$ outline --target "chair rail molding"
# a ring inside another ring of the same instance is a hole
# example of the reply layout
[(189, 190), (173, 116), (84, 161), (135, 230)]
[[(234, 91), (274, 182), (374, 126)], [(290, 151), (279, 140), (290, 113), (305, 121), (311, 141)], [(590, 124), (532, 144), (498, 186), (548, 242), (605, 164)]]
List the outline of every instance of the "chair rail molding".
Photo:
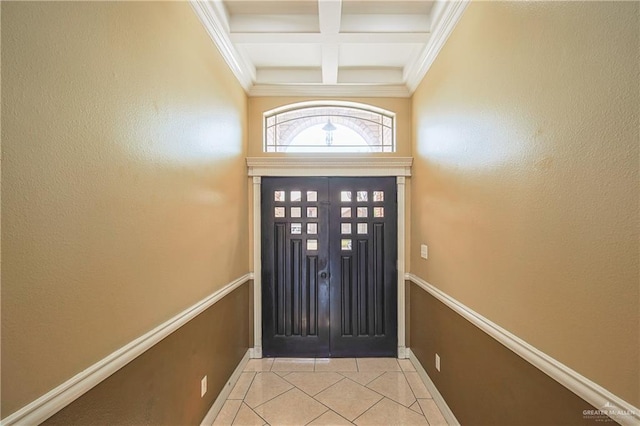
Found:
[(251, 279), (251, 274), (247, 273), (231, 282), (143, 335), (122, 347), (32, 402), (15, 412), (0, 421), (1, 426), (40, 424), (77, 399), (150, 348), (216, 303), (233, 291)]
[(405, 279), (412, 282), (430, 294), (458, 314), (479, 328), (490, 336), (584, 400), (624, 426), (640, 425), (640, 409), (636, 407), (552, 357), (546, 354), (520, 338), (486, 318), (424, 280), (413, 274), (407, 272)]

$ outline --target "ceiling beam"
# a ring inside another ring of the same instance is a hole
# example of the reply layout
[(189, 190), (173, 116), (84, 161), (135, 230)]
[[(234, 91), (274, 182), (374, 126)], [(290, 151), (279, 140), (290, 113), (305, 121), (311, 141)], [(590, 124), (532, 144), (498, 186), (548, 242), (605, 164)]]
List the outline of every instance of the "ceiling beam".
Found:
[(318, 84), (322, 83), (322, 73), (320, 68), (283, 68), (258, 68), (256, 74), (256, 84)]
[(341, 21), (341, 26), (340, 31), (344, 33), (357, 32), (381, 32), (385, 33), (396, 32), (424, 32), (429, 30), (430, 26), (430, 19), (429, 15), (421, 14), (410, 15), (402, 14), (343, 14)]
[(317, 33), (299, 33), (295, 32), (267, 33), (255, 33), (233, 33), (229, 36), (234, 44), (274, 44), (323, 43), (327, 42), (336, 43), (365, 44), (375, 43), (392, 44), (423, 44), (429, 39), (429, 32), (383, 33), (342, 33), (330, 36)]
[(375, 85), (384, 84), (403, 84), (403, 69), (398, 67), (362, 67), (346, 68), (340, 68), (338, 80), (339, 84), (371, 84)]
[[(346, 33), (393, 33), (426, 32), (431, 26), (431, 20), (430, 15), (418, 14), (414, 15), (398, 14), (343, 14), (340, 19), (339, 32)], [(270, 14), (261, 15), (255, 14), (243, 14), (228, 16), (228, 25), (231, 33), (250, 33), (254, 32), (263, 33), (294, 32), (320, 32), (318, 16), (314, 15)]]
[(255, 84), (248, 93), (250, 97), (261, 96), (304, 96), (308, 97), (317, 96), (333, 96), (372, 97), (394, 97), (407, 98), (412, 95), (404, 84), (398, 85), (343, 85), (295, 84), (281, 85)]
[(342, 0), (318, 0), (318, 15), (320, 31), (321, 35), (325, 37), (322, 46), (322, 80), (323, 84), (336, 84), (338, 77), (339, 55), (339, 45), (336, 38), (340, 30), (342, 7)]
[(338, 80), (339, 45), (336, 43), (326, 43), (322, 45), (322, 80), (323, 84), (336, 84)]
[(320, 31), (323, 34), (330, 35), (339, 33), (341, 21), (342, 0), (318, 0), (318, 15)]
[(230, 32), (258, 32), (262, 33), (277, 32), (320, 32), (319, 24), (317, 15), (286, 15), (272, 14), (266, 15), (249, 14), (245, 15), (232, 15), (229, 19)]

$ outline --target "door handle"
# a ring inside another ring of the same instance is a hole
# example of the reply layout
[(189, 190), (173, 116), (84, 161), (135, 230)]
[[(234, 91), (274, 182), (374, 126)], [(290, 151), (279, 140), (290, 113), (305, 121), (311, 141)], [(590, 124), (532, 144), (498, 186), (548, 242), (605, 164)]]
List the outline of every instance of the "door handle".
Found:
[(328, 276), (327, 272), (322, 272), (320, 275), (320, 276), (322, 279), (326, 279)]

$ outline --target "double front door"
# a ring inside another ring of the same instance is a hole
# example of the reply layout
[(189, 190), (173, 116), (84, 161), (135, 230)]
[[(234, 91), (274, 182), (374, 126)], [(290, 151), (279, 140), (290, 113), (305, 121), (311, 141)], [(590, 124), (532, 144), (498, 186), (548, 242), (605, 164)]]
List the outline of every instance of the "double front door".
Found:
[(314, 177), (310, 178), (262, 178), (262, 293), (263, 355), (270, 356), (315, 357), (397, 356), (397, 213), (396, 184), (394, 178), (342, 178)]

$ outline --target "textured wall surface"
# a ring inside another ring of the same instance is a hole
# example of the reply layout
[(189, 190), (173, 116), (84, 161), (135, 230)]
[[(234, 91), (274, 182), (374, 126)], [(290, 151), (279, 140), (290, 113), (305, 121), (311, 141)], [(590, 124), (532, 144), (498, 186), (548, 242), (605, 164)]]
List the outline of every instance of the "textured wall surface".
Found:
[[(582, 415), (585, 410), (596, 409), (521, 357), (416, 285), (411, 284), (410, 320), (412, 337), (411, 349), (461, 424), (477, 426), (522, 426), (561, 425), (574, 426), (586, 424), (601, 425), (602, 420)], [(436, 352), (441, 358), (441, 370), (436, 370), (434, 360)]]
[[(86, 425), (199, 425), (247, 351), (249, 335), (249, 299), (251, 283), (245, 283), (105, 380), (49, 419), (44, 424), (49, 426)], [(200, 380), (207, 375), (207, 393), (200, 397)]]
[[(640, 325), (638, 223), (640, 4), (636, 2), (472, 2), (413, 98), (415, 166), (412, 181), (412, 272), (513, 333), (636, 406), (640, 405)], [(420, 259), (420, 242), (429, 244), (429, 260)]]
[(3, 418), (248, 271), (248, 233), (246, 167), (246, 97), (187, 2), (2, 2), (2, 255), (2, 414)]

